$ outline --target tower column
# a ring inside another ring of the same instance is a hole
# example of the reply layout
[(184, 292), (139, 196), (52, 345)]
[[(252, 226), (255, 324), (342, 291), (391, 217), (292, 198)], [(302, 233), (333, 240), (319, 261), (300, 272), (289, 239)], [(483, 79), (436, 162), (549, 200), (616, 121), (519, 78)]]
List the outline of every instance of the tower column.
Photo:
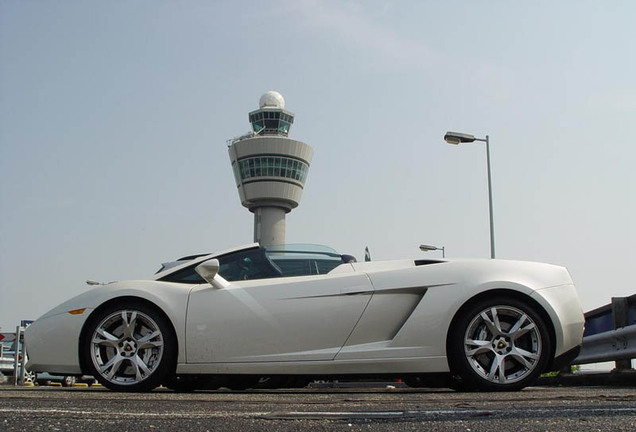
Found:
[(279, 207), (259, 207), (254, 209), (254, 241), (264, 246), (285, 244), (285, 223), (286, 211)]

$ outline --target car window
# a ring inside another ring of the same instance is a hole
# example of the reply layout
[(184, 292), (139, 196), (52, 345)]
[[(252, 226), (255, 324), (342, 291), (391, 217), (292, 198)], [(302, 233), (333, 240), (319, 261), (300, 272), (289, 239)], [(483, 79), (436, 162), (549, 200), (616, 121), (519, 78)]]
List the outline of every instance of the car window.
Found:
[(235, 252), (218, 258), (220, 265), (219, 274), (228, 281), (246, 280), (263, 279), (277, 277), (284, 277), (281, 269), (273, 262), (267, 256), (264, 249), (260, 248), (246, 251)]
[[(220, 263), (219, 274), (228, 281), (248, 280), (261, 279), (276, 277), (282, 277), (282, 272), (265, 254), (263, 249), (251, 249), (249, 250), (244, 250), (217, 257)], [(194, 264), (160, 278), (161, 281), (194, 284), (201, 284), (207, 282), (195, 271), (198, 262)]]
[(206, 282), (195, 270), (196, 265), (192, 265), (167, 275), (157, 280), (160, 280), (158, 281), (173, 282), (191, 284), (201, 284)]
[(315, 245), (279, 245), (266, 248), (266, 254), (281, 270), (284, 276), (295, 276), (318, 275), (328, 273), (336, 267), (343, 263), (343, 257), (334, 250), (325, 246)]
[[(287, 245), (268, 248), (257, 248), (235, 252), (218, 257), (220, 266), (219, 274), (228, 281), (252, 280), (285, 277), (319, 275), (328, 273), (336, 267), (343, 263), (342, 257), (334, 251), (317, 251)], [(158, 279), (161, 281), (191, 284), (201, 284), (206, 282), (195, 270), (198, 263), (192, 265)]]

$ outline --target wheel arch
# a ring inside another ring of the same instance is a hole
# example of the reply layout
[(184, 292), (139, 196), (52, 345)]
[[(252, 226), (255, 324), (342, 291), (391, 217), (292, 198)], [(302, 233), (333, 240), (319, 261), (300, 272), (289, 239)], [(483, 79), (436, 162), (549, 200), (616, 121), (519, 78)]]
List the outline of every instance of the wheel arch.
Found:
[(548, 328), (550, 339), (551, 357), (547, 363), (546, 370), (549, 370), (551, 364), (552, 364), (556, 349), (556, 333), (554, 324), (549, 314), (541, 304), (528, 295), (521, 292), (509, 289), (492, 289), (475, 295), (464, 302), (454, 315), (448, 328), (446, 336), (446, 355), (448, 360), (449, 346), (450, 338), (454, 331), (460, 316), (469, 308), (477, 302), (495, 297), (507, 297), (528, 303), (541, 317)]
[(119, 296), (106, 301), (93, 310), (82, 326), (79, 339), (78, 348), (78, 355), (81, 371), (85, 374), (89, 374), (89, 369), (86, 363), (83, 353), (85, 346), (88, 329), (99, 316), (102, 311), (114, 305), (119, 303), (128, 305), (132, 303), (142, 304), (153, 309), (165, 319), (169, 324), (169, 328), (176, 344), (175, 350), (179, 353), (179, 339), (173, 322), (165, 311), (155, 303), (145, 298), (134, 296)]

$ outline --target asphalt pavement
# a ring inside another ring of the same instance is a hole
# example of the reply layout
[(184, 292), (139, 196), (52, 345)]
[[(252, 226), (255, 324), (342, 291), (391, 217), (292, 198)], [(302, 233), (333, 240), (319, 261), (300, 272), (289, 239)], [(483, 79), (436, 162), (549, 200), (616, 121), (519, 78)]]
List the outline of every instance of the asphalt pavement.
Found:
[(382, 387), (372, 388), (329, 388), (263, 391), (217, 391), (182, 393), (160, 390), (149, 393), (116, 393), (97, 387), (18, 387), (3, 385), (0, 389), (0, 432), (30, 431), (201, 431), (296, 431), (305, 429), (327, 431), (408, 431), (413, 430), (440, 431), (447, 430), (472, 432), (483, 431), (636, 431), (636, 388), (572, 387), (531, 387), (519, 392), (501, 393), (464, 393), (441, 389), (419, 389)]

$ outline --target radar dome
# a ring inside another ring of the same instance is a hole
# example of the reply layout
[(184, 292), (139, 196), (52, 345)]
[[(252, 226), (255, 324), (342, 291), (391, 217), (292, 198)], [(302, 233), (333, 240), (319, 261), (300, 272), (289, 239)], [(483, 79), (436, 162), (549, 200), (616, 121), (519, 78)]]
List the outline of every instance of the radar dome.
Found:
[(275, 91), (269, 91), (262, 95), (259, 101), (259, 108), (267, 107), (278, 108), (283, 109), (285, 105), (284, 97), (279, 93)]

